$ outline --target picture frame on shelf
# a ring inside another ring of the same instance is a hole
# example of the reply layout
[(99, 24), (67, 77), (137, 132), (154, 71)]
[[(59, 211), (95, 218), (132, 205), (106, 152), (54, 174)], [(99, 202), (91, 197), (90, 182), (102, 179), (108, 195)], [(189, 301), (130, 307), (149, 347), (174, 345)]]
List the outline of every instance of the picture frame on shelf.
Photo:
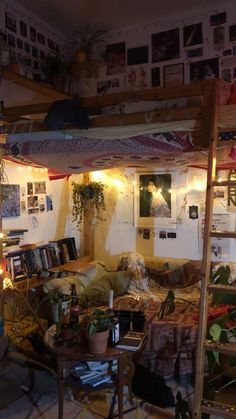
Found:
[(143, 172), (137, 173), (136, 178), (135, 205), (135, 225), (138, 227), (148, 227), (169, 226), (174, 226), (176, 221), (176, 196), (174, 187), (175, 179), (175, 172), (164, 172), (155, 171), (151, 172)]

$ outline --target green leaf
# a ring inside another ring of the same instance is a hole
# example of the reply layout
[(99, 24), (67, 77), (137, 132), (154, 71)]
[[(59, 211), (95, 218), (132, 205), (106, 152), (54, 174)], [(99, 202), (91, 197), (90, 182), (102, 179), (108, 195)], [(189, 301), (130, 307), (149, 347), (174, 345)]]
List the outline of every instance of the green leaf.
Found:
[(216, 323), (215, 323), (211, 325), (209, 329), (209, 333), (213, 340), (213, 341), (218, 342), (220, 341), (220, 338), (222, 329), (220, 325)]

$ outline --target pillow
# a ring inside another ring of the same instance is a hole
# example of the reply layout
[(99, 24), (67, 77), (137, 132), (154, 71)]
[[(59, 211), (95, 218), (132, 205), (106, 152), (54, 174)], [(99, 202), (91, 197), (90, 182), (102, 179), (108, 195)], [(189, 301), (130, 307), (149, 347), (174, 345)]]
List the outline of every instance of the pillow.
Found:
[(190, 286), (195, 284), (201, 280), (201, 261), (190, 261), (175, 269), (171, 270), (166, 270), (162, 272), (154, 271), (150, 271), (150, 277), (160, 285), (164, 287), (171, 288), (182, 288)]
[(94, 280), (112, 270), (111, 269), (108, 265), (105, 264), (105, 263), (98, 261), (96, 261), (91, 264), (91, 268), (85, 273), (83, 274), (85, 278), (85, 282), (87, 282), (87, 286), (92, 280)]
[(79, 302), (82, 307), (89, 305), (95, 306), (104, 305), (108, 305), (109, 298), (109, 294), (110, 290), (114, 290), (114, 297), (125, 294), (127, 291), (130, 281), (133, 276), (132, 272), (126, 271), (120, 271), (116, 272), (110, 272), (105, 274), (101, 276), (97, 279), (91, 281), (90, 283), (79, 296)]

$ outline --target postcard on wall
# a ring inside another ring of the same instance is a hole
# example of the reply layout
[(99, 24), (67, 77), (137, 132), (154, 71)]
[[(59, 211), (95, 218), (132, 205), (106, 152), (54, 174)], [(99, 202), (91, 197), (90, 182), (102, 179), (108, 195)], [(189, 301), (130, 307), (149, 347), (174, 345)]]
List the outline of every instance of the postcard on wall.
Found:
[(152, 35), (152, 63), (174, 59), (179, 58), (180, 54), (179, 28), (166, 31), (157, 33)]
[(35, 195), (42, 194), (42, 193), (45, 194), (46, 192), (46, 181), (36, 181), (38, 182), (34, 182), (34, 191)]
[(6, 11), (5, 14), (5, 27), (10, 30), (16, 33), (17, 32), (17, 28), (16, 17), (11, 13)]
[(213, 41), (214, 49), (218, 51), (219, 50), (221, 50), (225, 48), (225, 27), (223, 26), (215, 26), (213, 32)]
[(31, 208), (38, 208), (39, 205), (38, 196), (34, 195), (30, 196), (28, 196), (27, 199), (28, 209)]
[[(213, 260), (217, 260), (229, 255), (230, 244), (230, 240), (227, 238), (223, 238), (213, 237), (211, 241), (211, 255)], [(212, 231), (229, 231), (229, 214), (223, 213), (225, 214), (213, 214), (212, 223)], [(204, 227), (205, 221), (204, 214), (202, 214), (201, 219), (199, 225), (200, 229), (199, 230), (199, 255), (201, 258), (203, 249)]]
[(184, 83), (184, 64), (182, 63), (178, 64), (176, 64), (164, 66), (164, 86), (172, 88), (173, 87), (182, 86)]
[(148, 74), (147, 67), (145, 65), (141, 66), (129, 67), (129, 69), (127, 75), (127, 86), (129, 86), (131, 88), (141, 88), (139, 89), (145, 88), (148, 86), (147, 75)]
[(27, 195), (33, 195), (33, 182), (28, 182), (27, 185)]
[(3, 184), (2, 187), (2, 217), (5, 218), (11, 217), (20, 216), (20, 185), (12, 185), (8, 184), (8, 185)]
[(46, 195), (46, 211), (49, 212), (47, 211), (51, 211), (53, 210), (53, 206), (52, 195)]
[(160, 86), (160, 68), (158, 67), (154, 67), (153, 69), (152, 67), (151, 73), (152, 87), (156, 87)]
[(169, 172), (167, 173), (154, 171), (156, 172), (144, 173), (137, 173), (136, 184), (137, 185), (135, 195), (135, 224), (139, 227), (154, 227), (160, 225), (164, 225), (168, 226), (176, 221), (176, 199), (175, 192), (173, 189), (175, 174), (174, 172)]
[(224, 23), (226, 23), (227, 19), (227, 15), (226, 12), (221, 12), (223, 13), (220, 13), (213, 15), (210, 16), (210, 25), (212, 26), (216, 26), (220, 25)]

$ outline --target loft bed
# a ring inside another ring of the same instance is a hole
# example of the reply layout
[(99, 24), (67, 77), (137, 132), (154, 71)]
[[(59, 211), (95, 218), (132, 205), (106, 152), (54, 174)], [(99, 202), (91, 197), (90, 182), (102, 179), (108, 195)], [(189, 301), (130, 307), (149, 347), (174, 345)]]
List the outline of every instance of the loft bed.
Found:
[[(2, 140), (2, 147), (4, 151), (4, 158), (23, 164), (49, 168), (53, 172), (61, 172), (65, 174), (79, 173), (121, 166), (144, 167), (169, 166), (192, 166), (207, 167), (207, 156), (216, 121), (222, 137), (231, 140), (222, 142), (218, 149), (218, 162), (222, 162), (223, 167), (235, 168), (235, 161), (229, 157), (230, 149), (234, 143), (234, 137), (236, 130), (236, 109), (234, 105), (217, 106), (217, 82), (212, 80), (205, 81), (197, 85), (191, 85), (173, 89), (155, 89), (103, 95), (81, 99), (80, 107), (88, 110), (90, 117), (90, 124), (87, 130), (66, 124), (62, 130), (48, 130), (44, 123), (44, 118), (55, 100), (71, 99), (70, 97), (17, 75), (4, 71), (3, 77), (49, 97), (46, 103), (19, 106), (3, 109)], [(195, 304), (180, 304), (174, 314), (161, 322), (156, 319), (160, 301), (151, 301), (148, 305), (143, 298), (129, 298), (125, 297), (114, 302), (117, 309), (144, 310), (150, 323), (150, 341), (142, 356), (141, 362), (151, 370), (167, 378), (173, 373), (178, 359), (182, 376), (193, 373), (194, 355), (198, 319)], [(127, 108), (139, 101), (148, 105), (152, 102), (153, 108), (127, 114), (121, 105), (128, 104)], [(119, 114), (109, 114), (110, 106), (115, 110), (118, 105)], [(193, 302), (193, 287), (189, 291), (189, 301)], [(184, 296), (181, 291), (180, 300)], [(160, 287), (158, 291), (160, 298)]]
[[(4, 158), (23, 164), (46, 167), (53, 172), (61, 172), (66, 174), (79, 173), (121, 166), (141, 167), (146, 166), (174, 166), (193, 165), (206, 166), (207, 160), (207, 152), (211, 136), (214, 104), (216, 100), (217, 81), (208, 80), (196, 85), (188, 85), (173, 89), (161, 88), (146, 90), (99, 95), (95, 97), (81, 98), (78, 109), (87, 110), (89, 121), (89, 129), (83, 129), (63, 121), (63, 129), (57, 130), (49, 130), (44, 122), (44, 116), (52, 109), (53, 100), (74, 100), (67, 95), (5, 70), (3, 74), (4, 78), (48, 97), (48, 102), (11, 107), (3, 109), (2, 138), (4, 153)], [(229, 138), (233, 140), (236, 129), (236, 106), (219, 106), (219, 127), (223, 132), (222, 138)], [(229, 165), (235, 162), (228, 155), (232, 143), (227, 141), (227, 146), (220, 147), (218, 161), (226, 164), (226, 155)], [(132, 112), (139, 104), (145, 110)]]

